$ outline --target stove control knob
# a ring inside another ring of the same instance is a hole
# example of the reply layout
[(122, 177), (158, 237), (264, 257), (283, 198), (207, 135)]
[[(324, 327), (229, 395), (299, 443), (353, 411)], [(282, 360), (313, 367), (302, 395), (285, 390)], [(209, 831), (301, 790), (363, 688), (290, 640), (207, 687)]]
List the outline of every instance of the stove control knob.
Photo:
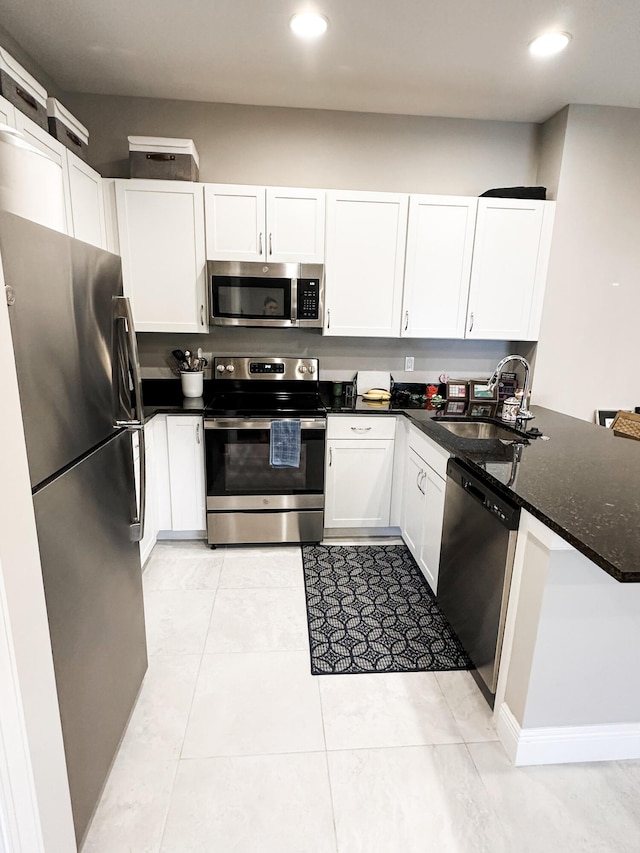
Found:
[(307, 372), (307, 368), (304, 364), (300, 364), (298, 368), (298, 372), (302, 373), (300, 374), (304, 374)]
[(311, 364), (308, 369), (308, 370), (311, 375), (315, 374), (316, 370), (315, 365)]
[(224, 373), (225, 371), (225, 366), (222, 364), (218, 364), (216, 368), (217, 372), (220, 373)]
[(235, 368), (233, 364), (227, 364), (226, 367), (226, 371), (229, 373), (233, 373), (235, 370)]

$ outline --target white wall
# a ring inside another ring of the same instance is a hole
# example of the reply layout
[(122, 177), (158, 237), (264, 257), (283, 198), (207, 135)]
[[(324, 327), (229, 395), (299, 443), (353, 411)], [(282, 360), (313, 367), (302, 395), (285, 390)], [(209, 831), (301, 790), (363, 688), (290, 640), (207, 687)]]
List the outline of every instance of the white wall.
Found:
[(66, 104), (90, 130), (89, 161), (106, 177), (129, 177), (127, 135), (137, 135), (193, 138), (200, 157), (200, 181), (386, 191), (478, 195), (489, 188), (533, 183), (537, 166), (537, 124), (251, 106), (77, 94), (66, 96)]
[(558, 189), (556, 214), (546, 294), (536, 361), (535, 393), (536, 403), (590, 421), (596, 409), (634, 408), (640, 404), (640, 382), (638, 336), (640, 304), (640, 110), (609, 107), (574, 105), (569, 107)]

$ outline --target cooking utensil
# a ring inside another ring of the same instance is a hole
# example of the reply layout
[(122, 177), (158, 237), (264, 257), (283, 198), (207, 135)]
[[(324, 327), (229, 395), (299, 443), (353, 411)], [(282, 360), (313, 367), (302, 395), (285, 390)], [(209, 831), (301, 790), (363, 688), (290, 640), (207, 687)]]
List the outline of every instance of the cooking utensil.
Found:
[(184, 362), (185, 360), (185, 355), (183, 351), (179, 349), (174, 349), (171, 354), (176, 358), (176, 360), (180, 362)]

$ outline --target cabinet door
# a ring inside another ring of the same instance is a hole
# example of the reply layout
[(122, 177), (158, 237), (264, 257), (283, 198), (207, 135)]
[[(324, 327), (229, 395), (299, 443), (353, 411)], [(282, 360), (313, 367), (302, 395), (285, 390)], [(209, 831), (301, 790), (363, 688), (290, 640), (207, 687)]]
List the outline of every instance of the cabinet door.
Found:
[(504, 199), (479, 199), (471, 278), (466, 337), (486, 339), (515, 340), (531, 340), (537, 338), (548, 265), (554, 202)]
[(267, 236), (266, 240), (267, 260), (275, 262), (324, 263), (324, 243), (325, 195), (324, 191), (300, 189), (266, 187), (266, 214)]
[(405, 250), (408, 199), (406, 195), (382, 193), (330, 192), (327, 196), (327, 223), (325, 285), (326, 289), (324, 333), (330, 335), (395, 337), (399, 335), (404, 254)]
[(167, 416), (167, 431), (172, 527), (172, 531), (202, 531), (206, 528), (205, 509), (204, 461), (203, 440), (203, 423), (201, 417), (179, 416)]
[(388, 527), (389, 522), (393, 461), (393, 440), (336, 440), (328, 441), (327, 450), (325, 512), (325, 527)]
[(15, 128), (15, 107), (6, 99), (0, 96), (0, 124), (5, 124)]
[(426, 474), (422, 482), (422, 488), (425, 493), (422, 534), (419, 553), (417, 561), (434, 593), (437, 593), (437, 584), (443, 523), (446, 482), (427, 465), (425, 467)]
[(140, 180), (118, 180), (115, 187), (119, 242), (122, 259), (125, 294), (131, 298), (136, 331), (192, 332), (207, 332), (205, 286), (204, 216), (202, 184), (179, 181)]
[(435, 338), (463, 338), (465, 326), (477, 203), (477, 198), (438, 196), (410, 196), (401, 334), (404, 337)]
[(61, 166), (63, 173), (63, 181), (65, 197), (66, 223), (66, 233), (72, 233), (71, 228), (72, 216), (67, 161), (67, 148), (45, 130), (19, 111), (15, 110), (15, 127), (21, 131), (27, 140), (35, 147), (46, 152), (53, 160)]
[(205, 188), (206, 232), (206, 255), (208, 259), (217, 260), (259, 261), (267, 258), (267, 250), (265, 212), (265, 188), (252, 186), (207, 184)]
[(422, 543), (425, 497), (424, 487), (422, 482), (426, 466), (424, 462), (413, 449), (409, 448), (406, 462), (405, 477), (405, 490), (402, 529), (404, 541), (418, 563), (419, 562)]
[(70, 230), (74, 237), (101, 248), (107, 248), (106, 229), (102, 185), (102, 179), (100, 175), (72, 152), (66, 151), (71, 209), (71, 223)]

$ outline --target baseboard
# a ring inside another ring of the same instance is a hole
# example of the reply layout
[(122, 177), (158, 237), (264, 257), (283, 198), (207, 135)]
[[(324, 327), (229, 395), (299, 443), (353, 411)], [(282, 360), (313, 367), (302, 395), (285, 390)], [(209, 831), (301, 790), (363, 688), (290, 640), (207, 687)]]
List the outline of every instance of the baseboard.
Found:
[(367, 539), (373, 541), (390, 538), (398, 538), (402, 535), (399, 527), (384, 527), (378, 528), (356, 527), (326, 528), (326, 526), (323, 531), (323, 540), (336, 539), (350, 540), (361, 539)]
[(545, 727), (522, 729), (507, 704), (503, 702), (498, 713), (496, 723), (498, 736), (514, 765), (519, 766), (634, 759), (640, 758), (640, 723), (626, 723), (583, 726)]
[(166, 531), (160, 530), (157, 535), (157, 540), (197, 540), (199, 539), (206, 540), (207, 536), (206, 530), (180, 531)]

